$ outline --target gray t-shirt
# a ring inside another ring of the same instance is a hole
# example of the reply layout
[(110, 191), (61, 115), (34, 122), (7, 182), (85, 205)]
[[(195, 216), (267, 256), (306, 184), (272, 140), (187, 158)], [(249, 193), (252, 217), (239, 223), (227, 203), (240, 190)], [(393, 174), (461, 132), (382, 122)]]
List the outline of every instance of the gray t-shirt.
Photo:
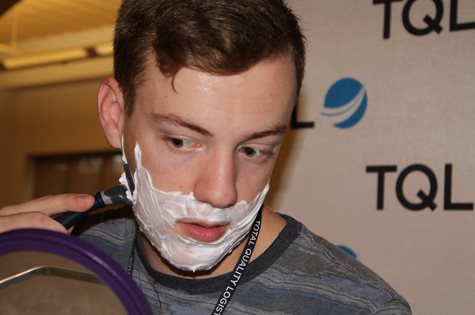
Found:
[[(412, 314), (407, 302), (376, 274), (331, 243), (309, 231), (305, 226), (288, 216), (284, 216), (288, 223), (273, 244), (260, 256), (250, 263), (226, 309), (224, 314), (323, 314), (327, 315), (364, 314)], [(228, 285), (231, 273), (207, 279), (185, 279), (164, 274), (155, 270), (149, 265), (136, 241), (137, 228), (133, 217), (108, 220), (89, 228), (80, 236), (117, 260), (124, 268), (131, 267), (130, 273), (148, 300), (155, 314), (191, 314), (195, 315), (211, 313), (221, 293)]]

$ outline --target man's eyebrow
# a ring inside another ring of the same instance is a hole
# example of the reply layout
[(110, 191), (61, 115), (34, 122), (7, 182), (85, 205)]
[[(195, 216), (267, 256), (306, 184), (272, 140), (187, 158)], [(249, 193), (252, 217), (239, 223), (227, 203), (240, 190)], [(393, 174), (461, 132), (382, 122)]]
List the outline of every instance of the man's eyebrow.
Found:
[[(151, 119), (155, 122), (165, 122), (192, 130), (206, 136), (211, 137), (214, 135), (211, 132), (201, 127), (182, 118), (172, 114), (167, 114), (151, 113)], [(246, 141), (257, 139), (280, 134), (286, 134), (288, 127), (285, 125), (278, 125), (270, 129), (253, 133), (245, 137)]]
[(270, 129), (258, 132), (253, 133), (246, 137), (247, 141), (266, 137), (275, 135), (284, 134), (287, 132), (288, 127), (285, 125), (278, 125)]
[(188, 121), (182, 118), (172, 114), (165, 114), (153, 113), (152, 112), (151, 117), (154, 122), (166, 122), (175, 125), (187, 128), (194, 131), (206, 136), (211, 137), (213, 136), (213, 134), (207, 130)]

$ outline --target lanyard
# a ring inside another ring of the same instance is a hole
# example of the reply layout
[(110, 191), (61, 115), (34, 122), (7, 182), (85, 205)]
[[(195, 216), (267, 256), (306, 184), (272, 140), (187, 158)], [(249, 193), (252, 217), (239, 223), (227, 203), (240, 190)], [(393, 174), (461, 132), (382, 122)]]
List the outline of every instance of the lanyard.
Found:
[[(219, 315), (224, 313), (224, 311), (236, 289), (249, 263), (260, 231), (262, 219), (262, 208), (260, 209), (256, 217), (245, 248), (244, 248), (238, 261), (235, 266), (232, 274), (228, 281), (229, 283), (223, 291), (218, 299), (216, 304), (211, 314), (214, 315)], [(136, 246), (136, 237), (133, 243), (132, 250), (129, 260), (127, 271), (130, 276), (132, 276)]]
[(230, 278), (227, 287), (223, 291), (218, 299), (217, 303), (214, 309), (211, 314), (214, 315), (219, 315), (224, 313), (224, 311), (237, 287), (250, 261), (251, 256), (253, 252), (261, 226), (262, 210), (260, 210), (255, 220), (247, 242), (246, 246), (241, 254), (240, 258), (234, 268), (233, 273)]

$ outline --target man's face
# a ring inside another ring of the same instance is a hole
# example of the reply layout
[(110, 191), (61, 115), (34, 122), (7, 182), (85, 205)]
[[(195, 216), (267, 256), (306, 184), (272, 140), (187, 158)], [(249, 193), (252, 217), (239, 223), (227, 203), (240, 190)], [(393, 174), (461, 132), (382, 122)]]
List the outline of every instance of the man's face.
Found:
[[(216, 75), (186, 68), (181, 69), (173, 79), (165, 76), (158, 71), (154, 62), (150, 60), (146, 66), (143, 83), (137, 88), (135, 108), (132, 115), (124, 120), (125, 153), (133, 168), (135, 168), (133, 149), (137, 142), (140, 146), (142, 153), (142, 164), (150, 172), (154, 187), (163, 191), (178, 191), (186, 194), (192, 192), (198, 201), (205, 202), (216, 208), (229, 207), (242, 200), (252, 201), (269, 181), (277, 155), (282, 143), (295, 99), (296, 89), (294, 65), (289, 55), (260, 62), (245, 72), (234, 75)], [(175, 228), (175, 233), (186, 233), (186, 231)]]

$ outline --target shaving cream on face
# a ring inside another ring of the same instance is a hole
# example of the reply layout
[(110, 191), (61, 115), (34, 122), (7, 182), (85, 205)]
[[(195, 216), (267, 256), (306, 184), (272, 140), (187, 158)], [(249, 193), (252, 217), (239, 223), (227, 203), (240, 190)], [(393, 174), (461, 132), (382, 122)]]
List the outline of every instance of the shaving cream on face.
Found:
[[(127, 180), (127, 176), (125, 172), (126, 167), (124, 165), (124, 171), (121, 175), (119, 179), (120, 184), (121, 184), (126, 187), (126, 196), (129, 201), (134, 205), (136, 204), (137, 192), (137, 190), (132, 191), (131, 187), (129, 185), (129, 181)], [(125, 153), (124, 146), (124, 138), (122, 134), (121, 139), (122, 159), (122, 161), (126, 166), (128, 163)]]
[[(250, 230), (269, 188), (268, 183), (251, 203), (243, 200), (228, 208), (215, 208), (208, 204), (196, 200), (193, 193), (185, 194), (178, 192), (163, 192), (153, 186), (152, 179), (149, 172), (141, 163), (141, 151), (137, 142), (135, 149), (136, 168), (134, 175), (135, 190), (129, 199), (134, 203), (133, 210), (141, 230), (158, 250), (164, 258), (177, 268), (193, 271), (210, 269), (237, 246)], [(212, 224), (227, 225), (227, 231), (219, 240), (212, 242), (200, 242), (184, 236), (178, 235), (174, 229), (177, 221), (196, 222), (205, 222)], [(121, 175), (121, 183), (126, 181), (125, 174)], [(126, 161), (124, 153), (123, 158)]]

